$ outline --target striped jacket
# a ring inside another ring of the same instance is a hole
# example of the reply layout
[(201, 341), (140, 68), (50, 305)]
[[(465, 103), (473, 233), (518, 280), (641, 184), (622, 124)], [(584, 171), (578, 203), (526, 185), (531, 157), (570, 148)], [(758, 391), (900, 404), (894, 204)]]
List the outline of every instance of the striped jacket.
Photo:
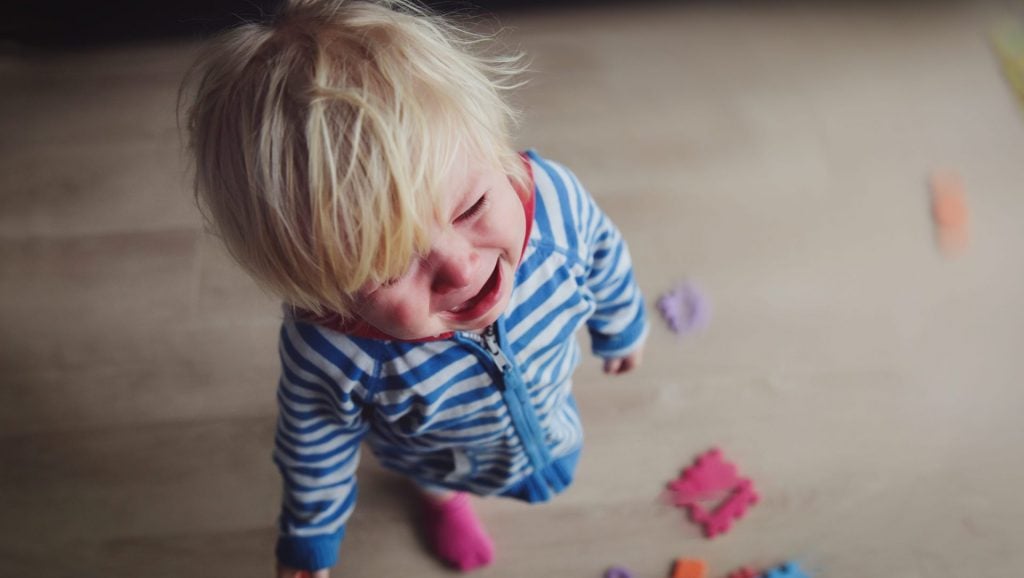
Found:
[(524, 155), (533, 174), (532, 223), (507, 310), (483, 336), (459, 332), (438, 340), (411, 342), (354, 336), (286, 314), (280, 336), (282, 371), (278, 392), (280, 410), (274, 456), (285, 486), (277, 552), (280, 563), (296, 568), (317, 569), (333, 566), (356, 497), (356, 470), (363, 439), (382, 465), (427, 485), (489, 495), (501, 495), (533, 502), (546, 500), (569, 485), (582, 442), (582, 432), (571, 390), (571, 377), (581, 355), (574, 333), (586, 323), (595, 355), (618, 358), (639, 347), (647, 332), (644, 304), (633, 275), (629, 254), (619, 233), (569, 171), (531, 151)]

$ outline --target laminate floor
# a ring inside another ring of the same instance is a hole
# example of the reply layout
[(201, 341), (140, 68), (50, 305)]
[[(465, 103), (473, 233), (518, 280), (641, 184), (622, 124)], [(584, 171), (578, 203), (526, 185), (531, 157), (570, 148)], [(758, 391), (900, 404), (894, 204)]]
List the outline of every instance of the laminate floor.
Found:
[[(725, 2), (584, 7), (507, 14), (508, 40), (533, 56), (531, 82), (517, 97), (526, 114), (520, 142), (572, 167), (627, 236), (649, 302), (681, 277), (697, 281), (714, 302), (714, 320), (701, 334), (677, 339), (655, 318), (643, 369), (618, 379), (602, 376), (595, 360), (584, 361), (575, 383), (588, 440), (575, 485), (550, 504), (535, 506), (489, 499), (479, 505), (499, 547), (498, 561), (479, 577), (597, 578), (611, 564), (627, 565), (638, 577), (665, 577), (675, 556), (704, 557), (716, 578), (743, 564), (761, 566), (795, 558), (815, 577), (1015, 576), (1024, 565), (1024, 354), (1024, 119), (990, 49), (987, 33), (1012, 5), (958, 2), (821, 5)], [(162, 43), (50, 54), (6, 53), (0, 62), (0, 575), (51, 577), (270, 576), (279, 483), (269, 457), (275, 417), (277, 303), (248, 282), (202, 228), (190, 198), (174, 113), (177, 85), (198, 48), (195, 43)], [(361, 466), (362, 493), (335, 576), (451, 576), (427, 554), (410, 522), (412, 505), (405, 484), (369, 459)], [(757, 482), (763, 500), (725, 537), (709, 541), (662, 499), (662, 489), (696, 454), (717, 444)], [(961, 173), (969, 195), (972, 244), (959, 258), (945, 258), (936, 250), (925, 182), (930, 171), (947, 168)]]

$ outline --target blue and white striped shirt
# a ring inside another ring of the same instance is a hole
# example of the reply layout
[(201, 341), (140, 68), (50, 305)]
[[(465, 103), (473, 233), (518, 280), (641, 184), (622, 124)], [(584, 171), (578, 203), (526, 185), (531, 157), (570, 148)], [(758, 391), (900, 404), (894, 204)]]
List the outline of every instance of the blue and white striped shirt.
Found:
[(283, 476), (285, 486), (277, 554), (281, 563), (294, 568), (318, 569), (333, 566), (355, 501), (357, 464), (363, 439), (383, 465), (424, 485), (543, 502), (570, 484), (582, 441), (582, 430), (571, 392), (571, 377), (581, 355), (574, 333), (586, 323), (594, 353), (605, 358), (624, 356), (641, 345), (647, 330), (644, 304), (633, 274), (629, 254), (619, 233), (570, 171), (529, 151), (526, 155), (534, 178), (534, 219), (507, 309), (483, 337), (459, 332), (439, 341), (407, 342), (354, 336), (286, 315), (279, 338), (282, 370), (278, 393), (280, 412), (274, 458)]

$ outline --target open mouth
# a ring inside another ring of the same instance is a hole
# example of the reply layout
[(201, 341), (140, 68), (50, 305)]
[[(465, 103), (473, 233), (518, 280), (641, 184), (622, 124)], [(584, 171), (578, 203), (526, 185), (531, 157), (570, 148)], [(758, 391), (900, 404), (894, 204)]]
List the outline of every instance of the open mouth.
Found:
[(466, 301), (453, 308), (447, 311), (460, 320), (470, 320), (478, 318), (488, 312), (497, 302), (500, 293), (501, 269), (499, 260), (491, 275), (478, 293)]

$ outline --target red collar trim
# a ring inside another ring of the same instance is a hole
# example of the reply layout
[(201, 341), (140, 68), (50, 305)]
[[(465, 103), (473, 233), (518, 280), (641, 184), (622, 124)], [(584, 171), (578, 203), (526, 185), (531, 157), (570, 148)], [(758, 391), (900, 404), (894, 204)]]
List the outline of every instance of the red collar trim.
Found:
[[(338, 314), (330, 314), (319, 317), (300, 309), (296, 309), (296, 317), (352, 336), (383, 340), (411, 342), (423, 342), (448, 339), (454, 334), (450, 332), (431, 337), (409, 340), (395, 338), (360, 320), (343, 320)], [(527, 176), (526, 188), (516, 187), (515, 191), (522, 204), (526, 221), (526, 229), (522, 248), (521, 257), (525, 253), (532, 230), (535, 212), (534, 179), (532, 167), (528, 158), (525, 153), (520, 153)]]

